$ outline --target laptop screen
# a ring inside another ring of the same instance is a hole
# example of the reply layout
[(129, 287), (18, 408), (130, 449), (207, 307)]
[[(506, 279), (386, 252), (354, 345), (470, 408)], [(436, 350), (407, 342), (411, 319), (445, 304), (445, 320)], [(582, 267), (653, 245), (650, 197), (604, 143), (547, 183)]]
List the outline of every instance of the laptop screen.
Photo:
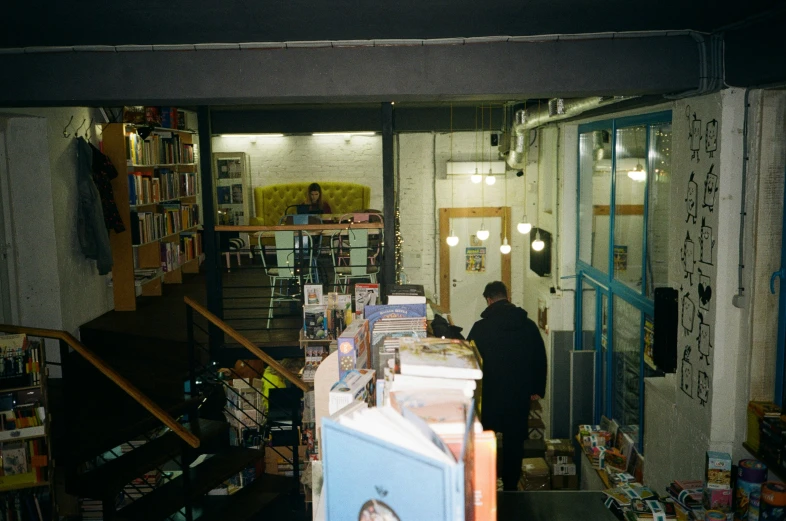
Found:
[(301, 204), (297, 205), (296, 210), (297, 214), (308, 214), (310, 213), (309, 209), (309, 205), (305, 204)]

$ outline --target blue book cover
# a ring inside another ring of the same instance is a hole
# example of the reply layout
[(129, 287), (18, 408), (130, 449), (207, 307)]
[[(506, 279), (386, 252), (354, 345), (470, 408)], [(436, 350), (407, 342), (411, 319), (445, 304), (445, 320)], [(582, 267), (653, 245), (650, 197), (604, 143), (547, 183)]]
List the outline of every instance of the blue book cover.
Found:
[[(328, 521), (363, 519), (453, 521), (465, 521), (465, 509), (468, 503), (465, 493), (465, 462), (463, 458), (450, 462), (430, 457), (422, 453), (340, 423), (334, 419), (324, 418), (322, 424), (326, 512)], [(411, 438), (423, 444), (435, 443), (422, 435)], [(423, 430), (413, 423), (408, 430)]]

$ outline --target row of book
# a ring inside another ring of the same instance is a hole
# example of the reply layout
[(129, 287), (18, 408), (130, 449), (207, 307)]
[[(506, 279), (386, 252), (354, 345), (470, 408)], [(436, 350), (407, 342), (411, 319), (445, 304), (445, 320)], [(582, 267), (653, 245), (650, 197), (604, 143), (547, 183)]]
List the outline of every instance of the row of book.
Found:
[(131, 212), (130, 217), (132, 245), (140, 245), (148, 243), (193, 227), (199, 224), (199, 215), (198, 204), (163, 204), (160, 212)]
[(40, 340), (29, 339), (26, 334), (8, 334), (0, 336), (0, 388), (17, 387), (28, 385), (39, 385), (41, 381), (41, 352), (42, 344)]
[(176, 172), (166, 169), (156, 169), (152, 171), (136, 171), (128, 174), (129, 182), (129, 201), (131, 205), (143, 205), (175, 200), (181, 197), (192, 196), (198, 193), (196, 177), (195, 172)]
[(52, 518), (51, 505), (51, 497), (49, 491), (42, 488), (41, 490), (26, 490), (3, 494), (0, 498), (0, 519), (7, 521), (44, 521)]
[(3, 485), (12, 485), (30, 483), (37, 483), (46, 481), (46, 470), (48, 463), (47, 449), (45, 441), (43, 437), (32, 439), (3, 443), (0, 447), (0, 458), (2, 458), (2, 476), (1, 480)]
[(165, 131), (155, 131), (144, 139), (134, 131), (126, 135), (126, 158), (130, 166), (142, 166), (168, 164), (190, 164), (194, 162), (194, 145), (182, 142), (179, 134)]
[(195, 131), (198, 127), (197, 116), (195, 112), (186, 110), (171, 106), (123, 106), (123, 122), (141, 125), (147, 125), (159, 127), (166, 129), (189, 130)]

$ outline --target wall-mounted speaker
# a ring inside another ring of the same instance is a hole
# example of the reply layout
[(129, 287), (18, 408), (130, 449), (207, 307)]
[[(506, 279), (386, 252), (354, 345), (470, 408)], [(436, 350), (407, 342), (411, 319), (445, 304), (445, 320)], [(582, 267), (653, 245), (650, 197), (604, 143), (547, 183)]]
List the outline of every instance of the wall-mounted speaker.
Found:
[(654, 330), (653, 359), (658, 369), (666, 373), (672, 373), (676, 371), (677, 367), (678, 315), (678, 290), (669, 287), (655, 288), (654, 295)]
[[(536, 228), (532, 228), (529, 234), (530, 248), (530, 269), (542, 277), (551, 275), (551, 234), (543, 229)], [(533, 243), (538, 239), (544, 242), (542, 250), (538, 251), (533, 248)]]

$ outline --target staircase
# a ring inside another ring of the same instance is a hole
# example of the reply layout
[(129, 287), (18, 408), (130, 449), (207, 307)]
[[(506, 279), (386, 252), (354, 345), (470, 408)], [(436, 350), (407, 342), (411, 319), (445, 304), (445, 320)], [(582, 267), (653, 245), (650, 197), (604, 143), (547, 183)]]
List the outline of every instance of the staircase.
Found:
[[(298, 421), (302, 381), (278, 365), (281, 376), (298, 381), (292, 388), (270, 390), (262, 421), (251, 423), (244, 419), (241, 425), (229, 414), (226, 395), (232, 385), (216, 376), (214, 367), (205, 353), (197, 354), (194, 342), (184, 363), (171, 364), (164, 370), (125, 356), (117, 366), (112, 365), (65, 332), (15, 328), (32, 335), (60, 339), (63, 379), (49, 380), (50, 408), (53, 412), (52, 431), (52, 455), (66, 493), (100, 504), (104, 520), (139, 521), (173, 520), (194, 521), (272, 519), (264, 513), (289, 504), (298, 492), (298, 473), (291, 477), (263, 473), (265, 452), (277, 450), (263, 442), (251, 447), (243, 445), (237, 433), (250, 429), (257, 434), (256, 439), (268, 440), (271, 431), (281, 431), (281, 425), (287, 426), (275, 444), (292, 446), (293, 466), (297, 470)], [(260, 351), (247, 356), (260, 355), (268, 366), (279, 364)], [(191, 394), (183, 394), (184, 383), (190, 384)], [(227, 481), (243, 487), (223, 488)], [(14, 328), (0, 325), (0, 330)]]

